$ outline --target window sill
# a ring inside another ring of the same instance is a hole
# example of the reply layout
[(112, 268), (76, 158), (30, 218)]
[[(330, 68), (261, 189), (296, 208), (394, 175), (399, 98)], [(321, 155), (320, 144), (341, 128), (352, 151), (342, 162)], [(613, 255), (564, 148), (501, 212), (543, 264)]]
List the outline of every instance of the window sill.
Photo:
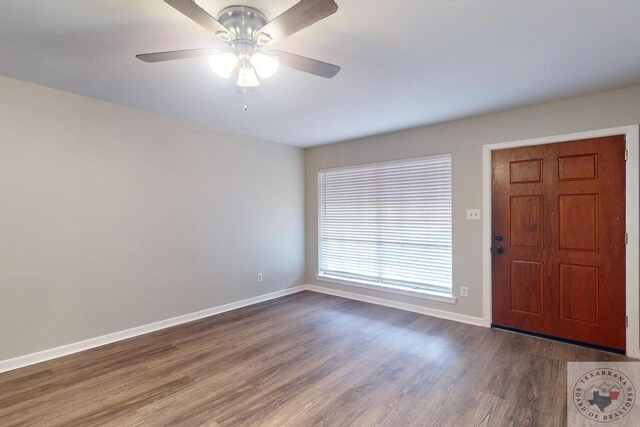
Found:
[(371, 290), (402, 295), (430, 300), (455, 305), (457, 301), (455, 296), (439, 292), (420, 289), (408, 289), (403, 287), (386, 284), (373, 284), (366, 282), (353, 279), (336, 278), (331, 276), (319, 275), (315, 275), (316, 280), (324, 282), (356, 287)]

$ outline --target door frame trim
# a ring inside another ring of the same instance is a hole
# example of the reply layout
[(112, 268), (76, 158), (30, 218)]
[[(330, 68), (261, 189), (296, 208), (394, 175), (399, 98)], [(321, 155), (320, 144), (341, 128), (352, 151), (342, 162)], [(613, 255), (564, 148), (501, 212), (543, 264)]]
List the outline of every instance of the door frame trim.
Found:
[(626, 188), (625, 192), (626, 208), (626, 231), (629, 236), (629, 241), (626, 247), (626, 313), (628, 317), (628, 326), (626, 330), (626, 354), (630, 357), (640, 359), (640, 292), (639, 288), (640, 278), (640, 168), (639, 164), (640, 160), (639, 144), (640, 140), (640, 129), (638, 125), (625, 126), (543, 137), (483, 145), (483, 269), (483, 320), (484, 326), (490, 327), (492, 320), (492, 259), (490, 250), (492, 243), (491, 235), (492, 217), (491, 207), (492, 195), (491, 153), (495, 150), (562, 142), (616, 135), (626, 135), (626, 146), (629, 155), (626, 167)]

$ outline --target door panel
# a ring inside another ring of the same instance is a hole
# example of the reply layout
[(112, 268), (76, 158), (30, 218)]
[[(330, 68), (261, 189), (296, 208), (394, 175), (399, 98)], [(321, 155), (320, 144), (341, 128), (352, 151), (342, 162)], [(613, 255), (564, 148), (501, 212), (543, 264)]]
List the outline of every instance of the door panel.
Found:
[(599, 316), (598, 309), (599, 279), (599, 268), (591, 266), (582, 266), (578, 265), (560, 264), (560, 317), (563, 319), (580, 321), (597, 324)]
[(598, 252), (598, 226), (599, 222), (598, 213), (598, 194), (563, 194), (559, 196), (559, 238), (560, 242), (559, 249), (563, 250), (584, 251)]
[(537, 183), (542, 182), (543, 159), (530, 159), (532, 160), (516, 161), (509, 162), (510, 168), (510, 184), (516, 184)]
[(544, 206), (543, 197), (538, 195), (530, 196), (511, 196), (511, 210), (510, 214), (511, 222), (510, 232), (511, 238), (511, 246), (517, 246), (539, 248), (543, 248), (543, 242), (544, 218), (543, 220)]
[(597, 164), (597, 154), (593, 153), (590, 154), (559, 157), (559, 169), (558, 173), (559, 181), (586, 180), (590, 180), (597, 179), (597, 173), (598, 169)]
[(625, 182), (624, 136), (608, 137), (493, 151), (492, 209), (493, 213), (493, 323), (499, 325), (621, 350), (625, 349)]
[(544, 268), (543, 263), (517, 260), (511, 260), (511, 276), (510, 280), (511, 300), (511, 309), (530, 314), (542, 315), (544, 303), (543, 293), (544, 285)]

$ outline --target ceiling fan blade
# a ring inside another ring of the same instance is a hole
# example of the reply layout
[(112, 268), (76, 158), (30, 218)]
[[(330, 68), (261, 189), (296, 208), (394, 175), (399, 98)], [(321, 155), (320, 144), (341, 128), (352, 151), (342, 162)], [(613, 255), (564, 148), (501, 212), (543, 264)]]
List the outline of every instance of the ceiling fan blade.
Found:
[(145, 62), (152, 63), (166, 61), (186, 59), (212, 55), (219, 52), (216, 49), (204, 48), (202, 49), (196, 49), (172, 51), (152, 53), (142, 54), (136, 55), (137, 58)]
[(258, 31), (260, 40), (268, 39), (268, 43), (280, 40), (295, 33), (336, 12), (338, 7), (334, 0), (301, 0), (301, 1), (271, 21)]
[(225, 27), (216, 19), (195, 3), (195, 0), (165, 0), (165, 2), (204, 28), (214, 33), (224, 32), (224, 33), (229, 34), (229, 30)]
[(340, 71), (341, 67), (336, 65), (309, 58), (290, 53), (279, 51), (271, 51), (268, 53), (277, 57), (281, 65), (326, 78), (332, 78)]

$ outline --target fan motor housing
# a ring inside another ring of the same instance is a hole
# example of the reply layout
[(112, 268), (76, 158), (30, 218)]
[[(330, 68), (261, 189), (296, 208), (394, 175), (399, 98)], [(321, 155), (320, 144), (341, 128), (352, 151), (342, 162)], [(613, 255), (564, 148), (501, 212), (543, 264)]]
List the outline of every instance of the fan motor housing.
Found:
[[(233, 40), (248, 40), (253, 42), (258, 30), (265, 26), (268, 22), (266, 16), (258, 10), (247, 6), (231, 6), (222, 10), (218, 16), (218, 20), (233, 36)], [(224, 39), (224, 35), (220, 35)]]

